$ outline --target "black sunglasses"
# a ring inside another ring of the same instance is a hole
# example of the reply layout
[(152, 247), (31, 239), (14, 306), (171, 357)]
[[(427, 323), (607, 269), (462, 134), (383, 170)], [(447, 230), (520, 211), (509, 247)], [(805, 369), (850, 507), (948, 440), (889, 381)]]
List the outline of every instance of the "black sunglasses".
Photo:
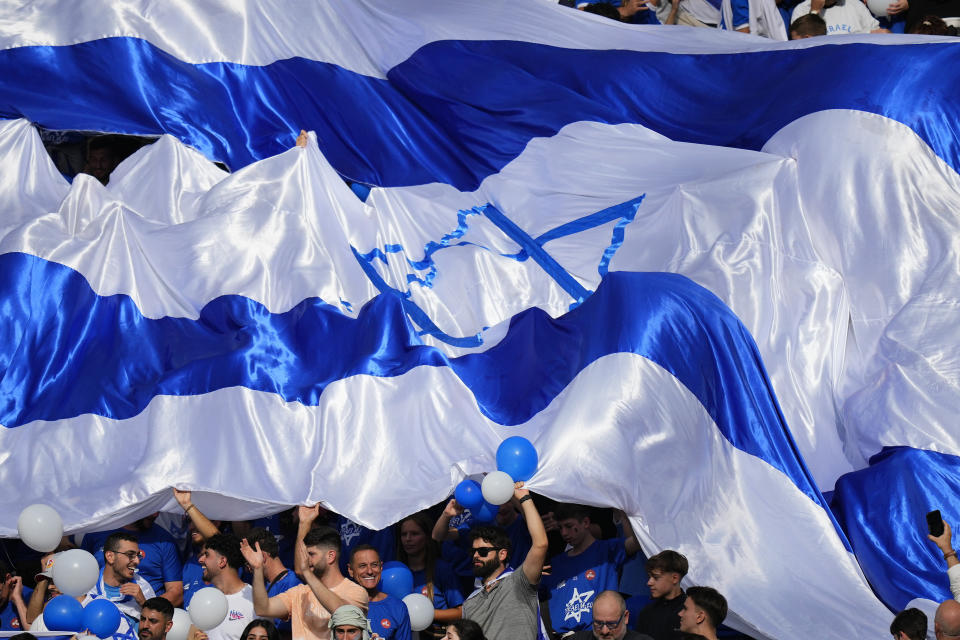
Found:
[(501, 547), (489, 546), (487, 547), (476, 547), (472, 549), (473, 553), (477, 555), (481, 558), (486, 558), (492, 551), (496, 551), (502, 548)]

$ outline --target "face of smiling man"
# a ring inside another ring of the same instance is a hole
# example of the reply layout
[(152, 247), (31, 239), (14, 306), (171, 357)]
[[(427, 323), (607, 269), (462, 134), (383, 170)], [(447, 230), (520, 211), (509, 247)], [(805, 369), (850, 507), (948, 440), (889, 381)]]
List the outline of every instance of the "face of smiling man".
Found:
[(104, 555), (105, 563), (110, 569), (119, 583), (128, 582), (132, 580), (140, 561), (139, 548), (138, 543), (120, 539), (115, 550), (105, 550)]
[(377, 551), (372, 549), (361, 549), (353, 554), (348, 568), (351, 578), (367, 590), (369, 595), (374, 596), (378, 591), (378, 584), (380, 580), (382, 571), (382, 564)]

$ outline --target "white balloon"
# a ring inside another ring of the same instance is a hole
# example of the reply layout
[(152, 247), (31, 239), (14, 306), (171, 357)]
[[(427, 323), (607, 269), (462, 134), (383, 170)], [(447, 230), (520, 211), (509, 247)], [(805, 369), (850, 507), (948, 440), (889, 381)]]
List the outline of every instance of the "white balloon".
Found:
[(420, 593), (412, 593), (403, 597), (403, 601), (408, 610), (412, 630), (417, 631), (424, 630), (432, 624), (434, 617), (434, 608), (432, 602), (425, 596)]
[(61, 517), (53, 508), (43, 504), (32, 504), (22, 510), (18, 518), (18, 530), (19, 536), (27, 546), (37, 551), (44, 552), (53, 551), (59, 544), (63, 535), (63, 525)]
[(224, 621), (228, 611), (228, 605), (225, 595), (218, 589), (214, 587), (206, 587), (193, 594), (188, 610), (190, 619), (196, 627), (202, 631), (207, 631), (216, 627)]
[(871, 12), (877, 17), (887, 17), (887, 9), (892, 0), (867, 0), (867, 5)]
[(97, 582), (99, 575), (99, 566), (95, 557), (87, 551), (79, 549), (70, 549), (57, 555), (52, 570), (52, 578), (55, 585), (61, 592), (74, 597), (85, 595)]
[(188, 636), (191, 623), (190, 615), (183, 608), (174, 608), (173, 625), (166, 635), (166, 640), (186, 640)]
[(513, 480), (507, 473), (500, 471), (495, 471), (488, 474), (483, 480), (481, 486), (482, 494), (485, 500), (491, 504), (497, 505), (501, 505), (506, 503), (513, 497), (515, 484)]

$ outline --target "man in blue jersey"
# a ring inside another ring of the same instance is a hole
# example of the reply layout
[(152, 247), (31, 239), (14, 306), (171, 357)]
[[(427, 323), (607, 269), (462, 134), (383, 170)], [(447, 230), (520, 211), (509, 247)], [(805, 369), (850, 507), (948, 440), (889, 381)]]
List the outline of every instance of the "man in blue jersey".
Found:
[(367, 616), (373, 632), (385, 640), (410, 640), (412, 636), (409, 616), (406, 605), (399, 599), (380, 591), (379, 586), (382, 570), (382, 561), (376, 548), (367, 544), (360, 544), (353, 548), (348, 565), (349, 574), (352, 579), (366, 589), (369, 597), (369, 607)]
[(564, 552), (553, 557), (549, 562), (552, 568), (550, 577), (545, 575), (541, 589), (541, 596), (548, 601), (550, 622), (553, 630), (561, 634), (582, 630), (590, 629), (592, 624), (592, 611), (595, 598), (604, 591), (617, 589), (620, 571), (627, 558), (639, 551), (639, 545), (630, 528), (628, 518), (623, 519), (626, 537), (598, 541), (592, 531), (588, 507), (580, 505), (564, 504), (556, 508), (555, 517), (562, 538), (568, 547)]
[(28, 628), (26, 620), (26, 601), (30, 596), (31, 590), (23, 587), (21, 576), (16, 576), (0, 561), (0, 576), (2, 580), (0, 584), (0, 631), (22, 631)]

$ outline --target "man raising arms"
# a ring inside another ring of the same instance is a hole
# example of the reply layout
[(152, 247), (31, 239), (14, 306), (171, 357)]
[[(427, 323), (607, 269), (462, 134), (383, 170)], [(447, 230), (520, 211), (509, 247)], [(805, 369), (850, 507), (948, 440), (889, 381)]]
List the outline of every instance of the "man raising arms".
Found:
[(474, 573), (483, 580), (483, 585), (467, 598), (463, 605), (464, 618), (478, 622), (488, 640), (532, 640), (537, 638), (540, 624), (538, 609), (537, 590), (548, 548), (548, 540), (540, 514), (523, 482), (516, 482), (514, 496), (520, 505), (531, 539), (531, 546), (519, 570), (507, 570), (510, 553), (510, 539), (503, 530), (495, 527), (479, 527), (471, 533)]
[(340, 539), (336, 531), (328, 527), (311, 528), (319, 513), (318, 506), (298, 508), (299, 524), (297, 539), (295, 570), (301, 575), (305, 583), (273, 597), (268, 597), (264, 576), (264, 558), (258, 544), (254, 550), (243, 540), (241, 548), (245, 559), (253, 572), (253, 600), (256, 614), (263, 617), (291, 619), (293, 640), (329, 640), (332, 635), (328, 625), (332, 612), (344, 604), (354, 604), (366, 610), (368, 601), (367, 591), (343, 576), (339, 568)]

